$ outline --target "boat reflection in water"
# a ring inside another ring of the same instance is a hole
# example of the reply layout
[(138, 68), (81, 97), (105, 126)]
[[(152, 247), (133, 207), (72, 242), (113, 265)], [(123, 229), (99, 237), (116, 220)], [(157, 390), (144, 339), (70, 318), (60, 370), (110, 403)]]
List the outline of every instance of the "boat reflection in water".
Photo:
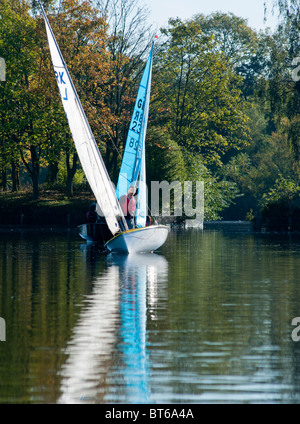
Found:
[(119, 402), (146, 403), (150, 401), (150, 388), (149, 384), (150, 368), (150, 362), (147, 350), (147, 303), (153, 305), (157, 296), (157, 286), (158, 276), (164, 280), (167, 275), (168, 265), (164, 257), (156, 254), (114, 255), (110, 254), (107, 258), (107, 269), (104, 274), (96, 278), (91, 294), (86, 298), (86, 304), (74, 329), (72, 338), (67, 347), (68, 358), (62, 370), (61, 395), (58, 403), (115, 403)]

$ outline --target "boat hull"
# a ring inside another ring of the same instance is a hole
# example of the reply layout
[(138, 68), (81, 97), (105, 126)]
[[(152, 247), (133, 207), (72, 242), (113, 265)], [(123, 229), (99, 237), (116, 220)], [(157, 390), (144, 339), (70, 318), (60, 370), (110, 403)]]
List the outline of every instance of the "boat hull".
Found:
[(105, 246), (108, 250), (112, 252), (129, 253), (150, 252), (156, 250), (164, 244), (167, 238), (169, 230), (168, 226), (160, 225), (154, 225), (152, 226), (144, 227), (126, 231), (119, 234), (114, 237), (105, 244)]

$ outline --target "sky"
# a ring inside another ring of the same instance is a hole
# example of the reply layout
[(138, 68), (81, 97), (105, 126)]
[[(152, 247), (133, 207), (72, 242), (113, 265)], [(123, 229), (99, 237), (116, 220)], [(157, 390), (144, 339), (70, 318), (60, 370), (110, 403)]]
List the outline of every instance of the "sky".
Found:
[[(277, 21), (276, 17), (272, 16), (271, 9), (273, 0), (141, 0), (148, 8), (150, 12), (149, 18), (155, 27), (167, 26), (168, 20), (170, 17), (174, 18), (178, 17), (183, 20), (191, 18), (194, 15), (200, 13), (207, 15), (218, 10), (225, 13), (231, 12), (240, 17), (247, 19), (250, 27), (256, 30), (264, 29), (268, 27), (274, 29)], [(264, 23), (264, 1), (271, 12), (267, 14), (267, 22)]]

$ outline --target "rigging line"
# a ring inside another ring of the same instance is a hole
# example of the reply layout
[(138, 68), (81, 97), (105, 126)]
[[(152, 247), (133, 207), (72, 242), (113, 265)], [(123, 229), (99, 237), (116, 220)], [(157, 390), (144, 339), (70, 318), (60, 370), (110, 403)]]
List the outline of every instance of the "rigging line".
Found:
[(122, 156), (119, 150), (115, 144), (112, 137), (109, 132), (106, 128), (102, 121), (100, 120), (101, 125), (103, 126), (104, 130), (107, 134), (109, 138), (112, 143), (113, 147), (116, 151), (119, 157), (122, 158)]
[[(108, 137), (110, 140), (112, 144), (114, 149), (116, 150), (119, 157), (123, 157), (122, 156), (120, 152), (115, 144), (111, 135), (105, 125), (100, 118), (99, 121)], [(99, 142), (102, 142), (101, 137), (99, 137)], [(85, 101), (89, 103), (91, 103), (86, 99), (85, 97)], [(96, 140), (95, 134), (94, 136), (95, 140)], [(94, 108), (93, 105), (92, 108)]]

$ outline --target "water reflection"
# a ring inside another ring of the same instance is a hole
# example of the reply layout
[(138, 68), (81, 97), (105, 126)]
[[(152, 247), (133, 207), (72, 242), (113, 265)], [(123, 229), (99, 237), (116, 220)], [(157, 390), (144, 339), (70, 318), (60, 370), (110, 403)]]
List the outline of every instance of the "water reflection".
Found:
[[(156, 254), (124, 255), (111, 255), (107, 256), (107, 271), (95, 279), (91, 294), (87, 296), (85, 304), (66, 351), (68, 358), (61, 372), (62, 378), (60, 403), (124, 402), (145, 403), (150, 400), (149, 372), (150, 368), (149, 355), (147, 351), (147, 291), (149, 295), (150, 308), (156, 302), (158, 271), (162, 279), (167, 276), (167, 261), (161, 256)], [(91, 260), (94, 254), (88, 247), (85, 251), (87, 260)]]
[[(10, 234), (1, 234), (0, 241), (0, 316), (5, 318), (7, 326), (7, 339), (5, 343), (0, 343), (0, 402), (34, 403), (41, 402), (55, 403), (57, 398), (60, 379), (57, 370), (65, 360), (63, 349), (74, 323), (84, 295), (89, 291), (89, 271), (80, 260), (77, 244), (64, 235), (26, 232), (22, 233), (17, 232)], [(99, 274), (102, 265), (100, 261), (97, 265)]]
[(81, 314), (79, 321), (73, 331), (73, 336), (67, 348), (66, 353), (69, 357), (61, 373), (63, 377), (61, 387), (62, 395), (58, 403), (74, 403), (90, 401), (95, 399), (98, 392), (98, 388), (105, 385), (106, 370), (109, 364), (113, 347), (116, 342), (116, 327), (118, 320), (119, 294), (118, 285), (119, 282), (117, 270), (112, 267), (103, 276), (96, 279), (92, 292), (86, 299), (86, 305)]
[(122, 287), (121, 298), (121, 319), (120, 338), (118, 350), (122, 355), (123, 366), (116, 368), (114, 373), (122, 376), (125, 386), (121, 391), (122, 383), (117, 379), (114, 384), (117, 389), (118, 396), (110, 394), (108, 399), (113, 402), (117, 402), (121, 401), (125, 402), (142, 403), (149, 402), (151, 394), (149, 380), (149, 375), (151, 366), (147, 346), (147, 308), (151, 309), (157, 301), (158, 283), (158, 273), (160, 282), (167, 278), (168, 264), (164, 257), (154, 254), (140, 254), (142, 255), (114, 256), (110, 258), (120, 271)]
[(300, 403), (300, 344), (291, 340), (292, 319), (300, 315), (299, 269), (300, 265), (300, 235), (236, 234), (206, 231), (171, 231), (161, 254), (132, 256), (106, 256), (72, 236), (38, 233), (0, 234), (0, 316), (6, 320), (6, 342), (0, 343), (0, 403), (170, 403), (260, 403), (265, 402)]

